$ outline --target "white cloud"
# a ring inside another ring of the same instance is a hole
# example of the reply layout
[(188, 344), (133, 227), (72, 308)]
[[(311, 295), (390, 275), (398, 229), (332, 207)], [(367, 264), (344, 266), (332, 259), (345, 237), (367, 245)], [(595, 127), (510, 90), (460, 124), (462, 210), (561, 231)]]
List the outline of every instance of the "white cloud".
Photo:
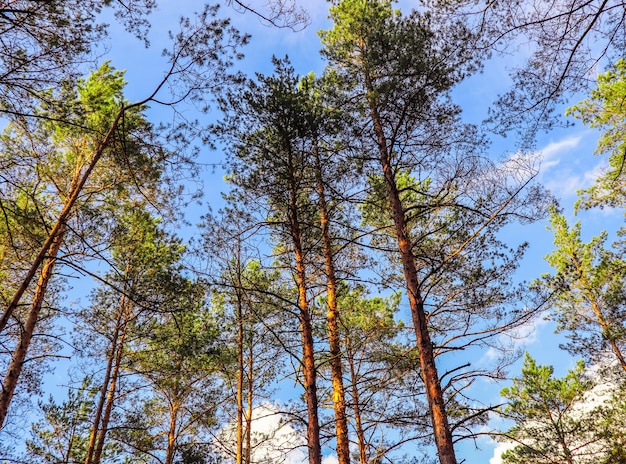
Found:
[(576, 135), (578, 136), (570, 136), (558, 142), (551, 142), (539, 151), (543, 161), (542, 164), (542, 170), (547, 170), (554, 166), (558, 165), (560, 162), (560, 155), (567, 150), (568, 152), (574, 149), (578, 146), (582, 136)]
[[(269, 403), (264, 403), (253, 409), (252, 420), (252, 448), (251, 457), (254, 462), (278, 464), (301, 464), (307, 462), (308, 458), (305, 449), (306, 441), (300, 432), (293, 428), (284, 415), (279, 412), (279, 406)], [(219, 444), (224, 450), (224, 454), (230, 456), (234, 455), (234, 446), (235, 426), (231, 423), (224, 428), (219, 435)], [(332, 460), (324, 464), (333, 464)]]
[(324, 457), (322, 461), (322, 464), (338, 464), (338, 460), (336, 456), (334, 455), (331, 455)]
[(515, 445), (512, 443), (498, 443), (494, 451), (493, 457), (489, 459), (489, 464), (502, 464), (502, 462), (501, 455), (506, 451), (513, 448)]
[[(580, 189), (586, 188), (593, 184), (606, 168), (606, 160), (594, 163), (591, 154), (592, 148), (587, 149), (586, 144), (580, 144), (587, 132), (573, 135), (547, 145), (533, 154), (526, 155), (527, 157), (538, 156), (541, 162), (540, 177), (546, 187), (558, 197), (574, 197)], [(585, 154), (580, 155), (581, 149)]]

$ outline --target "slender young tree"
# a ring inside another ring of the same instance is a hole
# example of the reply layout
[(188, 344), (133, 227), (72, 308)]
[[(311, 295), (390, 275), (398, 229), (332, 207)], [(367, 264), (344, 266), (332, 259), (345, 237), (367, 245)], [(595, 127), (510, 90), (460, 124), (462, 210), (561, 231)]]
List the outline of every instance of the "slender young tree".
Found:
[(566, 345), (569, 352), (597, 361), (601, 360), (606, 350), (610, 350), (622, 368), (626, 370), (625, 348), (626, 338), (625, 315), (626, 289), (623, 284), (626, 273), (626, 264), (621, 254), (607, 249), (603, 246), (607, 239), (606, 232), (586, 243), (581, 240), (580, 221), (570, 228), (564, 216), (553, 211), (550, 220), (556, 249), (544, 258), (556, 271), (555, 275), (546, 275), (534, 284), (539, 291), (552, 293), (551, 305), (554, 309), (554, 317), (558, 323), (558, 330), (567, 331), (571, 342)]
[(610, 404), (610, 394), (606, 391), (600, 394), (605, 398), (598, 398), (592, 378), (587, 374), (581, 361), (562, 378), (554, 378), (552, 366), (539, 365), (526, 353), (522, 370), (522, 376), (513, 379), (513, 385), (502, 390), (501, 395), (508, 400), (508, 405), (504, 408), (503, 415), (515, 422), (514, 426), (502, 435), (515, 446), (502, 454), (502, 462), (507, 464), (528, 463), (544, 464), (553, 463), (573, 464), (598, 463), (617, 463), (623, 461), (623, 441), (614, 442), (610, 430), (618, 417), (614, 415), (617, 411)]
[[(286, 296), (281, 286), (279, 271), (264, 269), (260, 259), (258, 230), (251, 218), (235, 208), (228, 208), (215, 218), (206, 218), (203, 227), (204, 240), (202, 253), (209, 258), (213, 267), (207, 274), (213, 281), (214, 304), (224, 316), (223, 343), (230, 347), (237, 364), (225, 364), (222, 374), (228, 384), (233, 384), (236, 407), (234, 429), (228, 425), (223, 432), (226, 452), (234, 455), (236, 464), (249, 464), (253, 462), (260, 435), (267, 431), (254, 427), (253, 413), (257, 415), (264, 402), (271, 401), (270, 394), (274, 389), (274, 382), (283, 374), (285, 332), (298, 330), (285, 320), (282, 310)], [(230, 418), (230, 405), (226, 405), (224, 409)]]

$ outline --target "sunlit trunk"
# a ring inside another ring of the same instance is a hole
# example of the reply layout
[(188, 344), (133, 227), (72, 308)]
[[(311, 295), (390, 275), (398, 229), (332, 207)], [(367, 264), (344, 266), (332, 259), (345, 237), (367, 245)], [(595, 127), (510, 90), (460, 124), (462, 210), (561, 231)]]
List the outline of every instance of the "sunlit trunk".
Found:
[(174, 403), (170, 411), (170, 419), (168, 431), (167, 435), (168, 443), (167, 447), (166, 454), (165, 464), (173, 464), (175, 455), (176, 429), (177, 424), (178, 408), (178, 404)]
[[(370, 112), (377, 141), (380, 162), (384, 177), (398, 244), (416, 338), (422, 376), (426, 390), (435, 441), (438, 452), (440, 464), (457, 464), (453, 444), (452, 434), (448, 421), (442, 389), (435, 362), (433, 347), (428, 328), (416, 265), (414, 257), (405, 214), (396, 183), (395, 175), (391, 163), (391, 155), (388, 148), (382, 121), (375, 101), (369, 97)], [(374, 94), (369, 77), (365, 76), (368, 93)]]
[(53, 274), (53, 269), (55, 265), (58, 254), (66, 233), (66, 227), (63, 226), (49, 248), (49, 253), (44, 261), (30, 309), (20, 335), (19, 341), (15, 349), (2, 384), (2, 391), (0, 395), (0, 429), (4, 424), (7, 413), (21, 374), (28, 350), (32, 340), (33, 334), (39, 318), (49, 282)]
[(336, 294), (336, 280), (332, 245), (330, 233), (328, 213), (321, 164), (319, 157), (317, 140), (315, 143), (313, 152), (314, 158), (319, 209), (327, 284), (327, 304), (328, 310), (327, 314), (333, 396), (333, 404), (335, 420), (336, 438), (337, 442), (336, 447), (337, 458), (339, 464), (350, 464), (350, 458), (348, 432), (346, 413), (345, 394), (343, 379), (340, 340), (338, 325), (338, 312)]
[(311, 319), (306, 288), (306, 276), (300, 224), (298, 220), (298, 206), (297, 202), (295, 181), (292, 177), (290, 184), (290, 215), (290, 230), (294, 248), (296, 271), (295, 278), (298, 290), (298, 304), (300, 312), (299, 317), (303, 353), (302, 364), (304, 379), (305, 400), (307, 407), (307, 437), (309, 464), (321, 464), (322, 457), (321, 451), (316, 382), (316, 370), (314, 354), (314, 344)]

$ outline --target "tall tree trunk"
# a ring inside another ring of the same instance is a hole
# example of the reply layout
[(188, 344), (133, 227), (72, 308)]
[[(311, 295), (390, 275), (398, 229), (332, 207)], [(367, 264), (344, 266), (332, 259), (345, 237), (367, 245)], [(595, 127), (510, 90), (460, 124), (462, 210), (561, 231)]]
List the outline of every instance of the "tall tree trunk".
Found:
[(125, 295), (122, 295), (114, 332), (107, 360), (107, 365), (105, 369), (105, 373), (101, 388), (92, 426), (87, 450), (85, 458), (85, 464), (92, 464), (98, 434), (106, 400), (113, 369), (114, 361), (116, 357), (119, 338), (125, 312)]
[(111, 376), (111, 381), (106, 398), (106, 406), (100, 427), (97, 444), (92, 462), (92, 464), (100, 464), (101, 459), (111, 414), (114, 406), (117, 383), (120, 373), (124, 350), (124, 343), (127, 332), (128, 321), (130, 317), (131, 304), (128, 301), (125, 307), (125, 312), (124, 321), (115, 359), (113, 370)]
[(358, 386), (358, 379), (354, 363), (354, 353), (353, 353), (349, 337), (346, 337), (346, 345), (347, 357), (350, 373), (350, 377), (352, 389), (352, 408), (354, 412), (355, 420), (355, 427), (359, 452), (359, 464), (367, 464), (367, 448), (364, 431), (362, 423), (360, 404), (360, 396)]
[(237, 303), (237, 313), (238, 329), (237, 336), (238, 358), (237, 389), (236, 399), (237, 403), (237, 419), (236, 442), (236, 464), (242, 464), (243, 454), (243, 418), (244, 414), (243, 403), (244, 377), (244, 329), (243, 312), (242, 291), (241, 272), (242, 274), (241, 259), (240, 242), (238, 242), (236, 262), (237, 287), (236, 291)]
[(307, 437), (309, 464), (321, 464), (322, 457), (321, 450), (316, 383), (316, 369), (314, 355), (314, 345), (311, 318), (307, 295), (306, 276), (301, 229), (298, 217), (298, 208), (296, 192), (296, 182), (293, 176), (290, 180), (290, 215), (290, 230), (294, 248), (296, 271), (296, 282), (298, 290), (298, 304), (300, 311), (299, 318), (303, 349), (303, 356), (302, 363), (304, 378), (305, 399), (307, 407)]
[[(253, 405), (253, 370), (254, 366), (253, 347), (252, 343), (250, 343), (248, 349), (248, 367), (247, 380), (248, 384), (247, 397), (246, 425), (245, 432), (245, 439), (246, 443), (244, 457), (245, 455), (245, 464), (251, 464), (251, 455), (252, 445), (251, 440)], [(252, 330), (250, 328), (251, 336), (253, 335)]]
[(179, 408), (178, 402), (174, 401), (170, 413), (170, 421), (167, 435), (168, 443), (166, 454), (165, 464), (174, 464), (175, 450), (176, 436), (177, 416)]
[(2, 384), (2, 391), (0, 395), (0, 429), (4, 425), (5, 419), (19, 379), (33, 335), (35, 328), (40, 316), (41, 310), (49, 282), (53, 274), (53, 269), (67, 230), (64, 224), (58, 231), (48, 250), (49, 252), (44, 261), (30, 309), (25, 323), (22, 329), (19, 342), (16, 347)]
[[(452, 434), (448, 421), (443, 393), (434, 358), (433, 346), (428, 329), (423, 299), (420, 290), (420, 283), (407, 224), (405, 212), (400, 198), (393, 169), (391, 165), (391, 154), (387, 145), (383, 123), (376, 102), (372, 97), (368, 97), (369, 107), (379, 153), (379, 158), (385, 181), (388, 200), (389, 200), (399, 249), (416, 338), (421, 370), (426, 392), (440, 464), (457, 464), (453, 443)], [(374, 95), (374, 89), (367, 74), (365, 80), (368, 94)]]
[(314, 159), (320, 219), (327, 283), (327, 302), (328, 310), (327, 314), (330, 354), (330, 358), (336, 435), (336, 451), (339, 464), (350, 464), (350, 457), (346, 411), (345, 392), (343, 380), (340, 338), (338, 326), (338, 312), (336, 294), (336, 280), (333, 251), (330, 233), (328, 212), (318, 145), (317, 140), (315, 140), (313, 152)]

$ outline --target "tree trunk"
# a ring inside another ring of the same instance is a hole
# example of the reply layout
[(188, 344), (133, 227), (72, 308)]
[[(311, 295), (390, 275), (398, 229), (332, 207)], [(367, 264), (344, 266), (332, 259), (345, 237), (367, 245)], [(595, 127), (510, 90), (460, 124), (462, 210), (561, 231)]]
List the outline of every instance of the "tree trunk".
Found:
[(349, 337), (346, 337), (346, 344), (347, 356), (350, 372), (350, 376), (352, 387), (352, 407), (355, 417), (355, 427), (357, 436), (357, 440), (359, 452), (359, 464), (367, 464), (367, 455), (365, 435), (362, 423), (360, 404), (360, 396), (358, 388), (358, 380), (356, 370), (354, 364), (354, 358)]
[(238, 329), (237, 336), (238, 358), (237, 389), (236, 397), (237, 405), (237, 419), (236, 442), (236, 464), (242, 464), (243, 454), (243, 418), (244, 414), (243, 405), (244, 373), (244, 324), (243, 319), (242, 296), (241, 270), (240, 250), (238, 246), (237, 264), (236, 262), (237, 270), (238, 288), (236, 289), (237, 299), (237, 313)]
[(178, 405), (175, 401), (170, 412), (170, 420), (169, 427), (167, 435), (168, 441), (168, 447), (167, 445), (165, 464), (173, 464), (175, 455), (176, 430), (177, 422)]
[(105, 370), (105, 374), (100, 391), (100, 395), (96, 409), (85, 459), (85, 464), (92, 464), (98, 434), (106, 400), (116, 355), (120, 332), (125, 311), (125, 295), (122, 295), (121, 300), (120, 307), (112, 340), (111, 339), (110, 353), (107, 359), (107, 365)]
[(333, 251), (329, 227), (329, 220), (322, 173), (322, 168), (319, 156), (319, 148), (316, 139), (313, 152), (314, 157), (319, 209), (327, 283), (327, 301), (328, 311), (327, 316), (329, 340), (331, 372), (333, 392), (333, 401), (336, 435), (336, 451), (339, 464), (350, 464), (350, 457), (348, 431), (346, 413), (345, 392), (343, 381), (340, 339), (338, 325), (338, 312), (336, 294), (336, 281)]
[[(253, 345), (250, 341), (248, 349), (248, 372), (247, 379), (248, 383), (247, 398), (246, 425), (245, 432), (245, 440), (246, 442), (244, 455), (245, 457), (245, 464), (251, 464), (251, 452), (252, 448), (251, 439), (253, 404), (253, 370), (254, 366)], [(254, 333), (250, 327), (250, 340)]]
[[(419, 354), (421, 370), (426, 392), (440, 464), (456, 464), (457, 462), (453, 445), (452, 434), (448, 421), (442, 389), (435, 362), (432, 342), (429, 333), (415, 260), (406, 220), (405, 212), (400, 198), (393, 169), (390, 162), (391, 158), (385, 135), (382, 121), (376, 103), (372, 97), (368, 97), (371, 116), (376, 137), (382, 171), (383, 171), (388, 199), (390, 203), (403, 270)], [(373, 87), (369, 78), (365, 75), (366, 87), (369, 94), (374, 95)]]
[(66, 233), (67, 228), (63, 225), (58, 231), (49, 248), (49, 252), (44, 261), (31, 306), (25, 323), (21, 332), (19, 342), (15, 349), (2, 385), (2, 391), (0, 395), (0, 429), (4, 425), (5, 419), (19, 379), (33, 335), (35, 327), (38, 321), (49, 281), (52, 276), (55, 263)]
[(321, 464), (322, 457), (321, 450), (318, 411), (318, 403), (316, 385), (316, 369), (314, 355), (314, 343), (313, 339), (311, 317), (308, 303), (306, 287), (306, 275), (300, 225), (298, 218), (298, 210), (295, 179), (290, 178), (290, 203), (289, 207), (290, 213), (290, 228), (294, 249), (296, 269), (296, 282), (298, 289), (298, 304), (300, 311), (299, 318), (303, 349), (303, 356), (302, 363), (304, 378), (305, 399), (307, 407), (307, 437), (309, 464)]
[(97, 444), (92, 462), (92, 464), (100, 464), (101, 459), (109, 423), (114, 404), (118, 378), (119, 378), (124, 349), (124, 342), (126, 335), (127, 325), (130, 314), (130, 309), (131, 305), (128, 301), (125, 307), (125, 314), (124, 321), (115, 359), (115, 362), (111, 376), (111, 381), (106, 400), (106, 406), (100, 427)]

